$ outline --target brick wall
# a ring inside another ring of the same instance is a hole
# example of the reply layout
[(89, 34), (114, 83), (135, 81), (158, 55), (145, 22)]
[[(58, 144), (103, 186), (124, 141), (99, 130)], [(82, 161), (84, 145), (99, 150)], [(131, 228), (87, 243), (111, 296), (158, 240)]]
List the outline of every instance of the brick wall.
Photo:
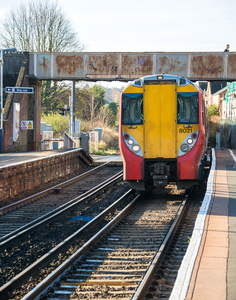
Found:
[(26, 191), (31, 190), (33, 191), (34, 188), (41, 186), (49, 182), (62, 177), (62, 178), (74, 172), (79, 170), (82, 166), (86, 165), (90, 165), (92, 161), (91, 157), (82, 149), (77, 149), (71, 151), (65, 152), (58, 154), (52, 155), (44, 158), (32, 160), (27, 162), (15, 164), (0, 168), (0, 201), (9, 198), (13, 198), (18, 195)]

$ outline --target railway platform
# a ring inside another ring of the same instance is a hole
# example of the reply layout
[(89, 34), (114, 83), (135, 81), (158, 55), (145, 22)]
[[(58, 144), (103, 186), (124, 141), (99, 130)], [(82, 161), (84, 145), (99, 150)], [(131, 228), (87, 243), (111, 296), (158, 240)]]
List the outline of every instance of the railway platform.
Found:
[(110, 166), (118, 166), (122, 167), (122, 160), (120, 155), (112, 156), (102, 156), (102, 157), (94, 155), (92, 157), (81, 148), (76, 148), (74, 149), (65, 149), (45, 151), (26, 152), (4, 153), (0, 154), (0, 201), (3, 201), (8, 198), (13, 198), (26, 191), (31, 190), (52, 181), (66, 176), (70, 176), (73, 172), (77, 172), (85, 166), (89, 167), (99, 165), (105, 163)]
[(183, 299), (190, 300), (207, 300), (211, 299), (218, 300), (232, 300), (236, 299), (236, 205), (236, 150), (229, 150), (213, 150), (213, 158), (215, 155), (215, 162), (213, 162), (207, 186), (207, 191), (197, 219), (195, 224), (195, 228), (187, 251), (179, 271), (177, 279), (170, 298), (172, 300), (179, 300)]
[(60, 149), (60, 150), (40, 151), (22, 152), (2, 153), (0, 155), (0, 167), (4, 167), (9, 165), (13, 165), (17, 163), (23, 163), (23, 162), (46, 157), (71, 150), (72, 149)]
[[(54, 155), (61, 153), (62, 153), (73, 150), (74, 149), (58, 149), (60, 150), (41, 151), (23, 152), (5, 153), (1, 153), (0, 156), (0, 168), (3, 167), (10, 165), (14, 165), (20, 163), (37, 159), (41, 159)], [(106, 156), (98, 155), (93, 155), (93, 154), (89, 156), (91, 156), (95, 165), (98, 165), (109, 161), (122, 165), (122, 157), (119, 155), (110, 155)]]
[(93, 159), (93, 165), (99, 165), (104, 163), (109, 162), (109, 165), (122, 166), (123, 166), (123, 161), (121, 155), (109, 155), (105, 156), (101, 155), (95, 155), (91, 154), (91, 156)]

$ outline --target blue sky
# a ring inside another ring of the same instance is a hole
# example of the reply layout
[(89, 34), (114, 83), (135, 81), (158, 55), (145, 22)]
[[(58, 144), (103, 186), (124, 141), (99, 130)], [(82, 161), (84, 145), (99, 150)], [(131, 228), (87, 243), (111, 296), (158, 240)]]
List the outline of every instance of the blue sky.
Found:
[[(170, 52), (207, 51), (223, 51), (225, 47), (226, 43), (230, 43), (230, 51), (236, 51), (236, 19), (235, 15), (236, 9), (236, 0), (227, 0), (223, 1), (217, 0), (201, 0), (197, 1), (181, 0), (121, 0), (117, 1), (111, 0), (57, 0), (66, 16), (70, 19), (74, 30), (78, 32), (81, 39), (87, 46), (85, 51), (94, 52), (107, 52), (111, 51), (134, 52), (143, 51), (147, 52), (160, 51)], [(13, 7), (15, 7), (21, 3), (27, 3), (29, 0), (11, 0), (5, 1), (1, 0), (0, 19), (4, 18), (5, 14)]]

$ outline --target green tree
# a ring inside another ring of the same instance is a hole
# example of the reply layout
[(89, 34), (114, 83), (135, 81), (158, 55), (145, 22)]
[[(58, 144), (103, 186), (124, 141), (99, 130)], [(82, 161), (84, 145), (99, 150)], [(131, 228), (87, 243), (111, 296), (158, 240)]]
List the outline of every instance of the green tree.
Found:
[(108, 109), (112, 112), (112, 116), (109, 123), (110, 126), (118, 126), (118, 108), (116, 103), (114, 102), (112, 102), (108, 105)]
[(43, 81), (42, 84), (42, 104), (41, 111), (42, 109), (42, 114), (46, 114), (51, 113), (57, 111), (59, 107), (64, 106), (64, 104), (68, 104), (69, 100), (69, 96), (71, 92), (71, 88), (63, 84), (58, 84), (57, 82), (53, 81)]
[(93, 86), (93, 87), (89, 89), (89, 93), (94, 97), (95, 101), (96, 110), (97, 110), (102, 106), (105, 104), (105, 91), (103, 87), (96, 85)]
[(88, 88), (83, 88), (85, 89), (76, 89), (75, 109), (76, 113), (75, 111), (76, 117), (77, 117), (86, 121), (90, 121), (91, 117), (92, 96), (90, 93)]
[(215, 105), (210, 105), (208, 108), (208, 116), (210, 117), (214, 116), (218, 116), (219, 112), (219, 110), (217, 106)]
[(60, 115), (57, 113), (50, 113), (46, 114), (42, 114), (42, 121), (47, 122), (45, 123), (50, 124), (52, 125), (53, 135), (54, 138), (58, 138), (62, 136), (64, 131), (67, 131), (69, 126), (69, 121), (68, 117), (66, 118), (61, 115)]
[(112, 110), (115, 116), (116, 116), (118, 111), (117, 106), (118, 105), (114, 102), (110, 102), (112, 103), (109, 103), (108, 108)]
[(105, 102), (105, 90), (100, 86), (95, 85), (92, 87), (87, 86), (82, 89), (76, 89), (76, 96), (75, 103), (76, 117), (82, 119), (86, 121), (94, 122), (96, 119), (100, 109), (104, 106)]

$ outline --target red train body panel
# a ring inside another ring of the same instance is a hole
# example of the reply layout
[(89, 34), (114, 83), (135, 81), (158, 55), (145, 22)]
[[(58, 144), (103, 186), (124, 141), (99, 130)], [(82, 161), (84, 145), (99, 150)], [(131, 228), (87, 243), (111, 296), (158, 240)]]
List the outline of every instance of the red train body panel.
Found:
[(203, 96), (203, 92), (195, 85), (187, 79), (171, 75), (152, 75), (140, 79), (133, 82), (123, 91), (122, 96), (120, 110), (120, 125), (119, 140), (124, 166), (124, 180), (128, 181), (134, 189), (143, 190), (148, 186), (166, 186), (169, 182), (174, 182), (181, 188), (188, 188), (199, 183), (202, 178), (203, 171), (207, 146), (207, 113)]

